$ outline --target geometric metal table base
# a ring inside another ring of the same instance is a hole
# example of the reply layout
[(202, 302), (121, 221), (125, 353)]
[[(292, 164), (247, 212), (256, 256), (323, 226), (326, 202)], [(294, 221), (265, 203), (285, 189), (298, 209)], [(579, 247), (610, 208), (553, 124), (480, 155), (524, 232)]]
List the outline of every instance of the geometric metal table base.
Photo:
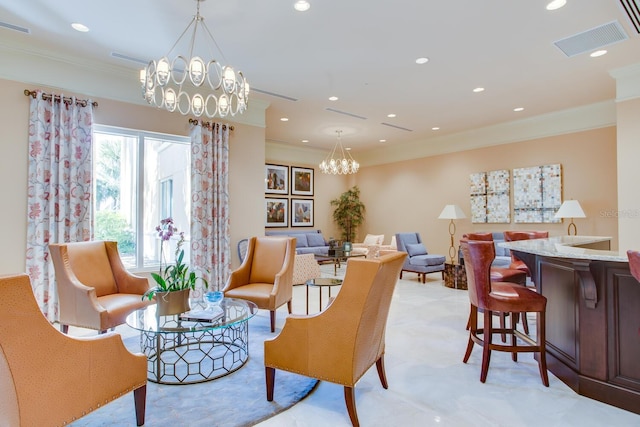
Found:
[(188, 332), (158, 333), (146, 331), (141, 331), (141, 350), (148, 358), (148, 379), (153, 382), (164, 384), (192, 384), (212, 380), (226, 375), (235, 371), (244, 365), (248, 359), (248, 321), (221, 329), (214, 329), (196, 332)]

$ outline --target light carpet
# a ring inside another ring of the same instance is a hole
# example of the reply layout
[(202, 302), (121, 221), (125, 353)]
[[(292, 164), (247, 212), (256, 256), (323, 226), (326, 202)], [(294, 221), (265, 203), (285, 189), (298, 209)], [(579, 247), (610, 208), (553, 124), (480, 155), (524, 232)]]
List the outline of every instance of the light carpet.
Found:
[[(246, 364), (238, 370), (226, 376), (208, 382), (186, 385), (163, 385), (148, 381), (145, 426), (215, 426), (222, 427), (251, 426), (272, 416), (290, 407), (310, 393), (317, 384), (317, 380), (284, 371), (277, 371), (273, 402), (266, 401), (263, 349), (263, 340), (277, 335), (270, 332), (268, 311), (260, 310), (256, 316), (249, 320), (249, 358)], [(136, 426), (133, 393), (128, 394), (85, 416), (71, 425), (75, 427), (118, 426)], [(140, 352), (138, 335), (125, 338), (125, 344), (131, 351)]]

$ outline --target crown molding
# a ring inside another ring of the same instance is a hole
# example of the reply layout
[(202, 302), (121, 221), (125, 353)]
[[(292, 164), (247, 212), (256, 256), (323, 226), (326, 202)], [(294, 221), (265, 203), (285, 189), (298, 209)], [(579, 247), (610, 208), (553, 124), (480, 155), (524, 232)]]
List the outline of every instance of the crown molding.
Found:
[(612, 70), (609, 74), (616, 80), (616, 101), (619, 102), (640, 98), (640, 62), (632, 65)]

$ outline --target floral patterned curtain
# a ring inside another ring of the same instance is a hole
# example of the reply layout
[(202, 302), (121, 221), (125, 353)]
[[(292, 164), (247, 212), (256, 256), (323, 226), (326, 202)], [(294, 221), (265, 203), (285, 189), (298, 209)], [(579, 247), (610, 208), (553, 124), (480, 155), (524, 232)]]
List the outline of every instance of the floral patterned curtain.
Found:
[(26, 266), (38, 304), (50, 322), (58, 319), (58, 301), (55, 286), (55, 274), (53, 266), (49, 261), (48, 243), (91, 240), (92, 232), (92, 141), (93, 103), (55, 95), (46, 97), (38, 90), (30, 101), (28, 185), (28, 217)]
[(229, 129), (227, 125), (213, 123), (209, 124), (193, 124), (191, 130), (191, 182), (192, 186), (191, 223), (191, 263), (193, 267), (203, 272), (209, 284), (209, 290), (222, 290), (231, 270), (228, 174), (229, 140)]

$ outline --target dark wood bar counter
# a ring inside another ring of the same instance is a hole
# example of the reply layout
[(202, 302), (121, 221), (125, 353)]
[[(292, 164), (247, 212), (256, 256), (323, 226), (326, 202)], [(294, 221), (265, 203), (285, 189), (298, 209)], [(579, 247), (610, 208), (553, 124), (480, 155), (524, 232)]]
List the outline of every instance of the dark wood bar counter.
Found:
[(630, 273), (626, 254), (609, 250), (611, 239), (604, 237), (572, 236), (560, 236), (551, 238), (501, 243), (527, 264), (538, 291), (547, 298), (546, 325), (547, 364), (550, 371), (579, 394), (640, 414), (640, 284)]

